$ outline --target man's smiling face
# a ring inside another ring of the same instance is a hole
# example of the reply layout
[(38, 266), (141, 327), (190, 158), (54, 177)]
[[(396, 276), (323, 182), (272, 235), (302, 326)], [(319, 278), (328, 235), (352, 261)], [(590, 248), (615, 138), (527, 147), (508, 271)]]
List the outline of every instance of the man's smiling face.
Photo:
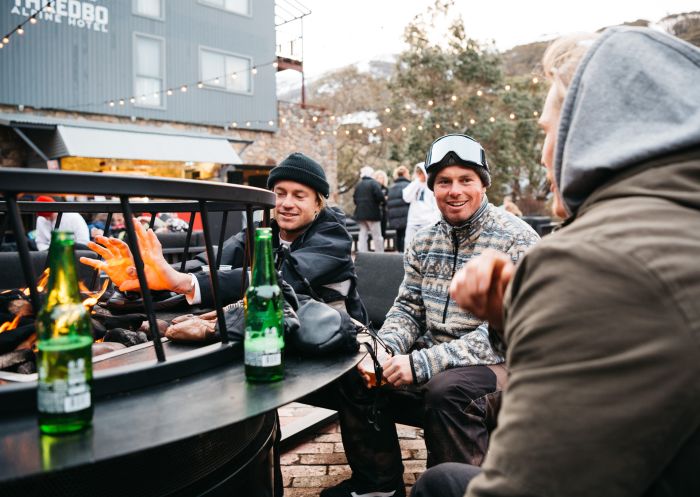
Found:
[(478, 174), (472, 169), (466, 166), (454, 165), (445, 167), (437, 173), (434, 185), (434, 193), (438, 207), (446, 221), (452, 225), (461, 225), (466, 221), (477, 211), (481, 204), (486, 190)]

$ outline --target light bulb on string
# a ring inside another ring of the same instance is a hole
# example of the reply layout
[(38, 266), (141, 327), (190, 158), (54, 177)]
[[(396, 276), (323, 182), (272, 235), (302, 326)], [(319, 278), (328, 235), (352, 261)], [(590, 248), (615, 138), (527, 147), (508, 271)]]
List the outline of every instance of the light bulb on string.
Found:
[(186, 85), (182, 85), (180, 88), (180, 91), (184, 93), (185, 92), (187, 92), (188, 88)]
[(538, 84), (539, 80), (537, 77), (533, 77), (532, 82), (534, 84)]
[(273, 68), (276, 68), (274, 69), (278, 68), (278, 64), (279, 66), (278, 62), (273, 62), (272, 64)]
[(477, 96), (481, 97), (483, 95), (483, 91), (481, 90), (479, 90), (476, 92)]
[(4, 45), (8, 45), (10, 40), (9, 37), (5, 36), (6, 37), (3, 37), (2, 41)]
[(428, 100), (428, 106), (432, 106), (434, 103), (434, 101), (432, 100)]
[(135, 97), (131, 97), (129, 100), (131, 104), (135, 103), (136, 100)]
[(435, 126), (436, 129), (440, 129), (441, 127), (442, 126), (438, 123), (436, 123)]
[(246, 122), (246, 127), (250, 127), (251, 126), (251, 122), (249, 121)]
[(274, 127), (274, 122), (273, 120), (269, 120), (268, 123), (268, 125), (272, 127), (273, 125)]
[(456, 95), (452, 95), (451, 98), (452, 101), (455, 102), (457, 101), (457, 97)]
[(220, 84), (220, 78), (218, 77), (216, 77), (214, 81), (216, 85)]
[(475, 118), (474, 120), (473, 118), (469, 120), (470, 125), (474, 125), (476, 123)]
[(386, 133), (391, 133), (392, 129), (389, 127), (386, 128)]
[(144, 95), (143, 95), (140, 97), (141, 101), (145, 101), (147, 97)]
[(115, 102), (114, 101), (110, 101), (109, 104), (110, 107), (114, 107), (115, 106)]
[(202, 82), (198, 82), (197, 85), (197, 87), (200, 89), (204, 87), (202, 86), (204, 86)]
[(323, 130), (321, 130), (320, 133), (321, 135), (325, 135), (325, 131)]
[(405, 126), (402, 126), (401, 129), (404, 133), (407, 129)]
[(348, 131), (347, 129), (345, 132), (346, 135), (349, 135), (350, 133), (349, 129)]
[(495, 122), (495, 117), (491, 116), (489, 119), (489, 120), (491, 123)]
[(52, 2), (50, 2), (46, 5), (45, 10), (47, 13), (51, 13), (53, 10), (51, 3)]
[(29, 22), (34, 25), (35, 24), (38, 22), (36, 18), (36, 17), (33, 16), (31, 17)]
[(421, 125), (419, 125), (418, 128), (419, 131), (422, 131), (423, 130), (423, 126)]
[(237, 78), (237, 73), (231, 73), (230, 76), (232, 80), (238, 79)]
[(372, 134), (376, 134), (375, 135), (377, 134), (377, 130), (376, 129), (372, 129)]
[(126, 105), (125, 104), (125, 103), (124, 99), (120, 99), (119, 101), (119, 105), (122, 106)]
[(258, 70), (256, 67), (253, 67), (251, 71), (252, 74), (255, 75), (257, 74)]
[(385, 108), (385, 113), (389, 114), (391, 111), (392, 110), (388, 107)]
[(24, 30), (21, 25), (17, 27), (16, 31), (19, 35), (23, 35), (24, 34)]
[(4, 46), (4, 43), (0, 42), (0, 48), (1, 50)]
[(362, 134), (363, 132), (363, 131), (361, 128), (357, 130), (358, 135), (359, 134)]
[(169, 88), (166, 92), (166, 93), (168, 96), (172, 96), (173, 95), (173, 91), (170, 89)]
[(335, 136), (337, 136), (337, 131), (335, 130), (331, 133)]
[(284, 116), (283, 118), (282, 116), (281, 121), (283, 124), (286, 123), (287, 120)]
[(453, 121), (453, 125), (456, 129), (457, 128), (459, 127), (459, 123), (455, 121), (454, 123)]
[(299, 119), (299, 123), (302, 124), (304, 124), (305, 121), (303, 117)]
[(404, 107), (405, 107), (405, 110), (409, 110), (411, 109), (411, 105), (407, 103)]
[(533, 116), (536, 117), (540, 114), (539, 113), (538, 111), (533, 111)]
[(317, 116), (313, 116), (312, 119), (313, 122), (317, 122), (318, 121), (318, 117)]
[(507, 86), (506, 84), (504, 88), (505, 90), (506, 91), (510, 91), (511, 89), (511, 85), (507, 84)]
[(514, 113), (510, 113), (509, 118), (512, 120), (514, 120), (516, 116), (515, 115)]

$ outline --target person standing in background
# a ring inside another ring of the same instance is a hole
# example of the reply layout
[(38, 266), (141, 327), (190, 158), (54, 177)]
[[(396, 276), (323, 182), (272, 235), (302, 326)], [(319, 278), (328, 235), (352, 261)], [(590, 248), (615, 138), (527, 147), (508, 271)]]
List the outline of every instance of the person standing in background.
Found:
[(365, 252), (369, 251), (368, 234), (371, 234), (374, 246), (376, 252), (384, 252), (384, 241), (381, 230), (381, 214), (384, 202), (384, 195), (379, 184), (372, 176), (374, 172), (373, 167), (366, 166), (361, 169), (360, 173), (361, 179), (354, 191), (353, 198), (356, 208), (354, 218), (357, 222), (360, 229), (358, 237), (358, 252)]
[(404, 252), (404, 241), (406, 229), (407, 219), (410, 204), (403, 200), (403, 190), (410, 184), (409, 171), (405, 166), (399, 166), (393, 172), (394, 183), (389, 189), (387, 199), (387, 206), (388, 212), (387, 214), (389, 227), (396, 230), (396, 247), (398, 252)]
[(382, 237), (386, 239), (387, 219), (387, 211), (388, 189), (388, 177), (386, 173), (382, 170), (376, 170), (373, 175), (373, 177), (380, 185), (381, 190), (384, 196), (384, 203), (381, 207), (381, 229)]
[[(86, 222), (80, 214), (73, 212), (66, 212), (62, 214), (60, 224), (57, 228), (56, 221), (58, 217), (58, 213), (54, 212), (38, 212), (36, 223), (36, 242), (38, 250), (48, 250), (51, 239), (51, 231), (56, 230), (69, 231), (74, 233), (75, 237), (75, 248), (86, 248), (90, 238), (89, 230)], [(50, 196), (40, 195), (36, 200), (40, 202), (56, 202), (56, 200)]]
[(427, 175), (425, 169), (424, 163), (421, 162), (415, 165), (414, 172), (414, 179), (403, 191), (403, 200), (410, 204), (408, 212), (404, 244), (408, 246), (416, 233), (422, 228), (433, 224), (440, 219), (440, 213), (437, 206), (433, 192), (427, 187)]

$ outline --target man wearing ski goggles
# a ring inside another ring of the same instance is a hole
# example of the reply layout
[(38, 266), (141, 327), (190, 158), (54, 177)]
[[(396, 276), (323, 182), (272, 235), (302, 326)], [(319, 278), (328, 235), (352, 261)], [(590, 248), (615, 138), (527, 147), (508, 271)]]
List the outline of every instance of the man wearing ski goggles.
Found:
[[(378, 351), (382, 381), (370, 381), (379, 370), (371, 359), (357, 365), (361, 378), (344, 384), (344, 404), (339, 409), (344, 448), (353, 473), (351, 478), (322, 492), (320, 497), (341, 497), (379, 495), (386, 497), (401, 497), (405, 495), (401, 457), (394, 423), (398, 420), (424, 427), (429, 466), (444, 462), (466, 462), (479, 466), (484, 458), (506, 376), (502, 351), (490, 343), (488, 323), (457, 306), (449, 294), (450, 283), (456, 271), (488, 248), (508, 254), (513, 263), (540, 238), (524, 221), (489, 203), (485, 191), (491, 183), (490, 169), (482, 146), (467, 135), (450, 134), (439, 138), (429, 147), (425, 162), (428, 187), (434, 192), (441, 219), (419, 230), (407, 247), (404, 256), (405, 275), (397, 297), (378, 335), (390, 352)], [(373, 387), (381, 389), (383, 400), (381, 410), (372, 414), (370, 423), (360, 406), (372, 400)]]

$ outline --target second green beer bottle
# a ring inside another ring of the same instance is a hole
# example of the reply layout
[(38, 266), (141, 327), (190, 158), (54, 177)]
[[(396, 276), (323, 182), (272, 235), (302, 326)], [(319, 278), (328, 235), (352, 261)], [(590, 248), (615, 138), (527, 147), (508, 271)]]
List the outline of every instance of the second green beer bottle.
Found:
[(49, 251), (49, 282), (46, 302), (37, 315), (36, 324), (38, 343), (38, 378), (37, 399), (40, 431), (49, 434), (69, 433), (86, 428), (91, 424), (93, 412), (92, 393), (92, 354), (91, 349), (93, 338), (89, 314), (81, 302), (74, 257), (74, 236), (73, 232), (53, 231)]
[(258, 228), (255, 233), (255, 249), (251, 283), (245, 294), (245, 321), (244, 360), (246, 376), (249, 381), (268, 382), (281, 380), (284, 376), (283, 354), (284, 346), (283, 297), (278, 281), (274, 265), (272, 245), (272, 232), (270, 228)]

